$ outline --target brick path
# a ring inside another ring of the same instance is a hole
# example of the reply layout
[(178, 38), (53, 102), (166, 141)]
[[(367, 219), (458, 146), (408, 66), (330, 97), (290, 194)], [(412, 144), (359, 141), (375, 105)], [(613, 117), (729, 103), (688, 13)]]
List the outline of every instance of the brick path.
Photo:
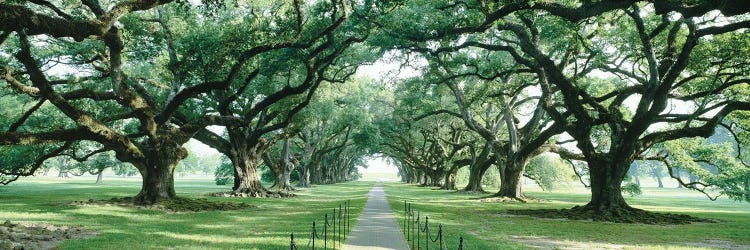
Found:
[(403, 234), (392, 213), (392, 211), (387, 201), (385, 193), (380, 182), (378, 182), (369, 193), (369, 198), (367, 203), (356, 224), (343, 247), (344, 250), (383, 250), (387, 249), (408, 250), (408, 245), (404, 239)]

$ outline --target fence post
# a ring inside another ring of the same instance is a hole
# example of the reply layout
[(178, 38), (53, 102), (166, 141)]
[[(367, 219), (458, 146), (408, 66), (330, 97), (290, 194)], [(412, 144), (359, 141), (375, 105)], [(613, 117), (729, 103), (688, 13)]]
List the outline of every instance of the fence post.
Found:
[[(414, 241), (415, 243), (414, 236), (414, 229), (415, 231), (414, 225), (416, 221), (419, 220), (419, 216), (417, 216), (417, 220), (415, 220), (414, 219), (414, 211), (411, 211), (411, 217), (412, 221), (410, 222), (411, 224), (411, 248), (413, 249), (417, 249), (415, 248), (414, 247)], [(417, 214), (419, 214), (419, 211), (417, 211)]]
[(408, 204), (408, 211), (406, 216), (408, 221), (406, 224), (407, 237), (407, 241), (411, 241), (411, 230), (413, 222), (412, 221), (413, 216), (413, 212), (411, 209), (411, 204)]
[(324, 216), (325, 220), (324, 229), (324, 250), (327, 250), (327, 234), (328, 224), (328, 219), (327, 212)]
[(404, 200), (404, 220), (403, 227), (405, 231), (406, 229), (406, 225), (407, 217), (406, 219), (407, 213), (407, 202), (408, 201)]
[(444, 249), (443, 234), (443, 225), (441, 224), (439, 224), (439, 230), (438, 234), (439, 244), (439, 250), (443, 250)]
[(426, 215), (425, 224), (425, 229), (424, 229), (426, 237), (425, 245), (426, 245), (425, 249), (428, 250), (429, 250), (429, 242), (431, 241), (429, 233), (429, 224), (428, 219), (429, 219)]
[(315, 221), (313, 221), (312, 236), (312, 250), (316, 249), (315, 248), (316, 229), (316, 225)]
[[(339, 245), (343, 244), (343, 242), (341, 242), (342, 231), (342, 218), (346, 218), (343, 215), (343, 211), (340, 203), (339, 206), (339, 215), (338, 219), (339, 219), (338, 223), (339, 223), (338, 227), (339, 233)], [(346, 238), (344, 235), (344, 240), (346, 240)]]
[(346, 209), (347, 221), (345, 229), (346, 229), (347, 233), (349, 232), (350, 224), (350, 204), (351, 200), (347, 200)]
[(290, 250), (295, 250), (296, 248), (296, 246), (294, 240), (294, 235), (292, 232), (290, 235), (291, 240), (290, 245)]
[(420, 211), (418, 211), (417, 216), (417, 234), (415, 235), (417, 239), (417, 249), (419, 249), (421, 248), (420, 243), (421, 243), (420, 238), (421, 225), (420, 220), (421, 216), (420, 215)]

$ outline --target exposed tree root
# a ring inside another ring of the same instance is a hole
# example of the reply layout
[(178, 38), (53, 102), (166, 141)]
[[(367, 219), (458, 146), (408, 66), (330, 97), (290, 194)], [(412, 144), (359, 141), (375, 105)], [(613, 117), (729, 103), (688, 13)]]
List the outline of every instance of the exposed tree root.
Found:
[(280, 188), (276, 185), (275, 185), (270, 188), (269, 189), (269, 190), (273, 190), (275, 192), (284, 192), (289, 193), (293, 192), (298, 191), (298, 190), (290, 185), (284, 185)]
[(535, 199), (525, 196), (507, 196), (503, 195), (493, 194), (493, 195), (476, 198), (481, 202), (515, 202), (526, 203), (532, 201), (536, 201)]
[(515, 202), (526, 203), (530, 200), (526, 197), (522, 197), (524, 198), (517, 197), (499, 196), (494, 195), (492, 196), (478, 198), (480, 202)]
[(460, 190), (455, 190), (454, 194), (455, 193), (460, 194), (466, 194), (483, 195), (488, 194), (490, 193), (483, 190), (466, 190), (462, 189)]
[(656, 213), (630, 207), (610, 207), (601, 209), (591, 206), (577, 206), (570, 209), (536, 209), (514, 210), (508, 210), (507, 214), (524, 215), (543, 218), (560, 218), (574, 220), (588, 220), (621, 223), (662, 224), (660, 225), (681, 224), (689, 224), (695, 222), (700, 222), (713, 223), (717, 221), (707, 219), (694, 217), (689, 215), (665, 213)]
[(264, 190), (260, 191), (239, 191), (241, 192), (234, 191), (224, 192), (212, 193), (208, 196), (217, 197), (240, 197), (263, 198), (291, 198), (297, 196), (293, 193), (284, 191), (273, 191)]
[(109, 200), (95, 200), (91, 199), (87, 201), (76, 201), (69, 204), (70, 205), (78, 206), (97, 205), (112, 205), (133, 208), (149, 209), (158, 210), (175, 213), (176, 212), (189, 212), (212, 211), (218, 211), (235, 210), (254, 207), (245, 203), (235, 202), (230, 202), (212, 201), (205, 199), (176, 198), (160, 201), (154, 204), (146, 205), (138, 205), (134, 204), (134, 198), (130, 197), (125, 197), (123, 198), (113, 198)]
[(3, 224), (0, 224), (0, 249), (57, 249), (57, 245), (63, 241), (70, 239), (83, 238), (92, 236), (96, 234), (95, 231), (87, 230), (79, 226), (58, 226), (46, 224), (22, 224), (12, 223), (6, 220)]

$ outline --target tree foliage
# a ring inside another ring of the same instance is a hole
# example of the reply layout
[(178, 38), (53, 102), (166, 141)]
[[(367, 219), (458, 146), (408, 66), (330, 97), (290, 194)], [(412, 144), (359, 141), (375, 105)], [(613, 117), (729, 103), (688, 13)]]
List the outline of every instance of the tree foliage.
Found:
[[(202, 164), (182, 146), (193, 137), (225, 154), (217, 181), (227, 178), (226, 159), (231, 163), (232, 193), (255, 196), (272, 194), (260, 182), (259, 166), (269, 167), (279, 192), (294, 191), (289, 182), (292, 171), (299, 174), (299, 186), (354, 180), (368, 155), (382, 154), (396, 161), (403, 180), (454, 189), (459, 168), (470, 168), (468, 191), (481, 191), (482, 176), (494, 166), (499, 169), (500, 189), (495, 195), (523, 201), (522, 176), (529, 176), (546, 189), (574, 174), (592, 191), (589, 203), (574, 210), (598, 220), (641, 213), (622, 198), (622, 192), (635, 191), (626, 176), (640, 177), (644, 171), (660, 179), (665, 172), (682, 186), (703, 192), (713, 199), (719, 195), (750, 202), (750, 174), (746, 148), (750, 141), (750, 46), (748, 6), (737, 1), (637, 1), (436, 1), (414, 0), (384, 1), (204, 1), (200, 8), (188, 2), (137, 0), (101, 4), (91, 0), (79, 4), (65, 1), (18, 1), (0, 2), (0, 101), (3, 105), (0, 123), (0, 182), (6, 184), (22, 176), (32, 175), (55, 156), (78, 160), (80, 171), (89, 172), (116, 165), (112, 160), (130, 163), (143, 176), (144, 186), (136, 200), (144, 204), (174, 198), (173, 173), (182, 160), (184, 170)], [(415, 76), (378, 81), (355, 76), (361, 65), (370, 64), (387, 54), (404, 69), (411, 68)], [(223, 133), (206, 128), (210, 126), (224, 127)], [(570, 165), (544, 153), (555, 153)]]

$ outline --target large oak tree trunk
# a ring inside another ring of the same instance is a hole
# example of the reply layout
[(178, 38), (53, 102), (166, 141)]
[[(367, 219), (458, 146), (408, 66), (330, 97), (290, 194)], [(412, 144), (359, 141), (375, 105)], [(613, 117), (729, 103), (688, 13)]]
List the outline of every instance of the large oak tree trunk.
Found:
[(58, 178), (69, 178), (69, 172), (67, 169), (67, 158), (63, 157), (58, 157), (59, 170), (58, 174)]
[(401, 166), (400, 168), (399, 166), (399, 174), (401, 178), (401, 182), (406, 183), (412, 183), (414, 177), (413, 170), (412, 170), (405, 166)]
[[(265, 165), (269, 167), (274, 176), (275, 180), (274, 184), (271, 189), (275, 192), (285, 192), (287, 193), (295, 190), (290, 183), (290, 176), (293, 166), (289, 160), (288, 156), (283, 156), (281, 160), (273, 159), (271, 155), (265, 154), (263, 160), (264, 158)], [(288, 155), (285, 151), (284, 155)]]
[(522, 191), (522, 181), (521, 183), (522, 175), (522, 171), (510, 169), (505, 171), (505, 174), (501, 175), (501, 182), (500, 189), (496, 195), (496, 196), (500, 197), (504, 197), (516, 199), (520, 199), (521, 200), (525, 198)]
[[(680, 174), (684, 171), (683, 170), (678, 168), (675, 172), (678, 177), (682, 175)], [(677, 183), (677, 188), (679, 189), (684, 188), (682, 184), (678, 182)]]
[(632, 177), (634, 178), (635, 185), (636, 183), (639, 187), (641, 185), (639, 176), (636, 174), (635, 173)]
[(295, 189), (291, 186), (290, 175), (291, 175), (290, 171), (286, 171), (287, 168), (282, 168), (281, 172), (276, 174), (275, 177), (275, 182), (276, 182), (273, 187), (275, 189), (280, 192), (286, 192), (295, 191)]
[(474, 166), (470, 166), (469, 181), (467, 185), (463, 190), (473, 192), (484, 192), (483, 188), (481, 183), (484, 175), (489, 168), (492, 164), (488, 160), (488, 162), (480, 165)]
[(455, 170), (450, 173), (446, 175), (445, 174), (445, 179), (443, 184), (442, 189), (447, 190), (455, 190), (456, 188), (456, 180), (457, 170)]
[(143, 179), (142, 188), (139, 194), (135, 197), (134, 202), (136, 204), (153, 204), (163, 200), (168, 200), (176, 197), (173, 174), (175, 164), (162, 165), (154, 164), (156, 165), (147, 166), (146, 169), (141, 171), (142, 179)]
[(153, 204), (162, 200), (168, 200), (176, 197), (174, 185), (174, 170), (179, 161), (183, 159), (187, 156), (187, 151), (180, 144), (166, 137), (152, 142), (152, 150), (146, 156), (143, 162), (139, 162), (133, 163), (139, 170), (143, 179), (142, 188), (139, 194), (134, 199), (134, 204)]
[(70, 178), (68, 170), (60, 170), (58, 174), (58, 177), (61, 178)]
[(437, 171), (430, 177), (431, 181), (430, 184), (435, 187), (441, 187), (442, 185), (443, 178), (444, 174), (438, 171)]
[(340, 178), (341, 182), (346, 182), (351, 181), (350, 176), (349, 178), (349, 174), (347, 170), (342, 170), (339, 175), (340, 175)]
[(311, 170), (310, 168), (310, 177), (309, 177), (312, 184), (325, 184), (323, 180), (323, 177), (322, 168), (320, 164), (316, 164)]
[(653, 170), (652, 168), (652, 172), (654, 176), (657, 180), (658, 184), (658, 188), (662, 188), (664, 187), (663, 184), (662, 179), (660, 175), (656, 169), (655, 167)]
[(295, 191), (291, 184), (291, 173), (294, 169), (294, 165), (291, 159), (291, 147), (288, 138), (284, 142), (284, 153), (282, 159), (281, 174), (277, 175), (276, 181), (277, 189), (281, 191)]
[(621, 192), (621, 186), (631, 162), (619, 161), (596, 160), (592, 161), (588, 161), (589, 166), (591, 197), (589, 203), (582, 207), (574, 208), (575, 209), (588, 210), (588, 212), (592, 212), (595, 218), (614, 216), (617, 217), (622, 215), (624, 211), (629, 211), (634, 209), (625, 202)]
[(418, 172), (412, 169), (409, 173), (410, 176), (408, 180), (408, 183), (412, 184), (420, 182), (419, 181), (419, 177)]
[(523, 175), (527, 161), (527, 159), (519, 159), (519, 160), (508, 162), (505, 168), (502, 169), (501, 174), (501, 182), (500, 189), (496, 195), (496, 196), (509, 198), (519, 200), (523, 200), (527, 197), (523, 194), (522, 185), (522, 181)]
[(96, 184), (103, 184), (103, 170), (99, 170), (97, 174)]
[(163, 153), (153, 153), (149, 155), (145, 162), (137, 164), (143, 180), (142, 184), (142, 188), (139, 194), (134, 199), (134, 204), (153, 204), (163, 200), (168, 200), (176, 197), (174, 186), (174, 171), (178, 162), (186, 156), (186, 152), (184, 148), (180, 147), (179, 148), (164, 150)]
[(299, 169), (298, 168), (299, 176), (299, 183), (298, 181), (297, 187), (306, 187), (304, 188), (310, 187), (310, 170), (309, 166), (306, 166)]
[(267, 195), (268, 191), (262, 186), (258, 172), (258, 161), (257, 157), (253, 157), (245, 153), (238, 152), (233, 155), (234, 159), (233, 162), (235, 170), (238, 176), (238, 182), (236, 182), (233, 192), (239, 194), (244, 194), (251, 197), (264, 197)]
[(328, 167), (324, 172), (324, 182), (327, 184), (331, 184), (336, 183), (335, 174), (335, 167), (329, 164)]

